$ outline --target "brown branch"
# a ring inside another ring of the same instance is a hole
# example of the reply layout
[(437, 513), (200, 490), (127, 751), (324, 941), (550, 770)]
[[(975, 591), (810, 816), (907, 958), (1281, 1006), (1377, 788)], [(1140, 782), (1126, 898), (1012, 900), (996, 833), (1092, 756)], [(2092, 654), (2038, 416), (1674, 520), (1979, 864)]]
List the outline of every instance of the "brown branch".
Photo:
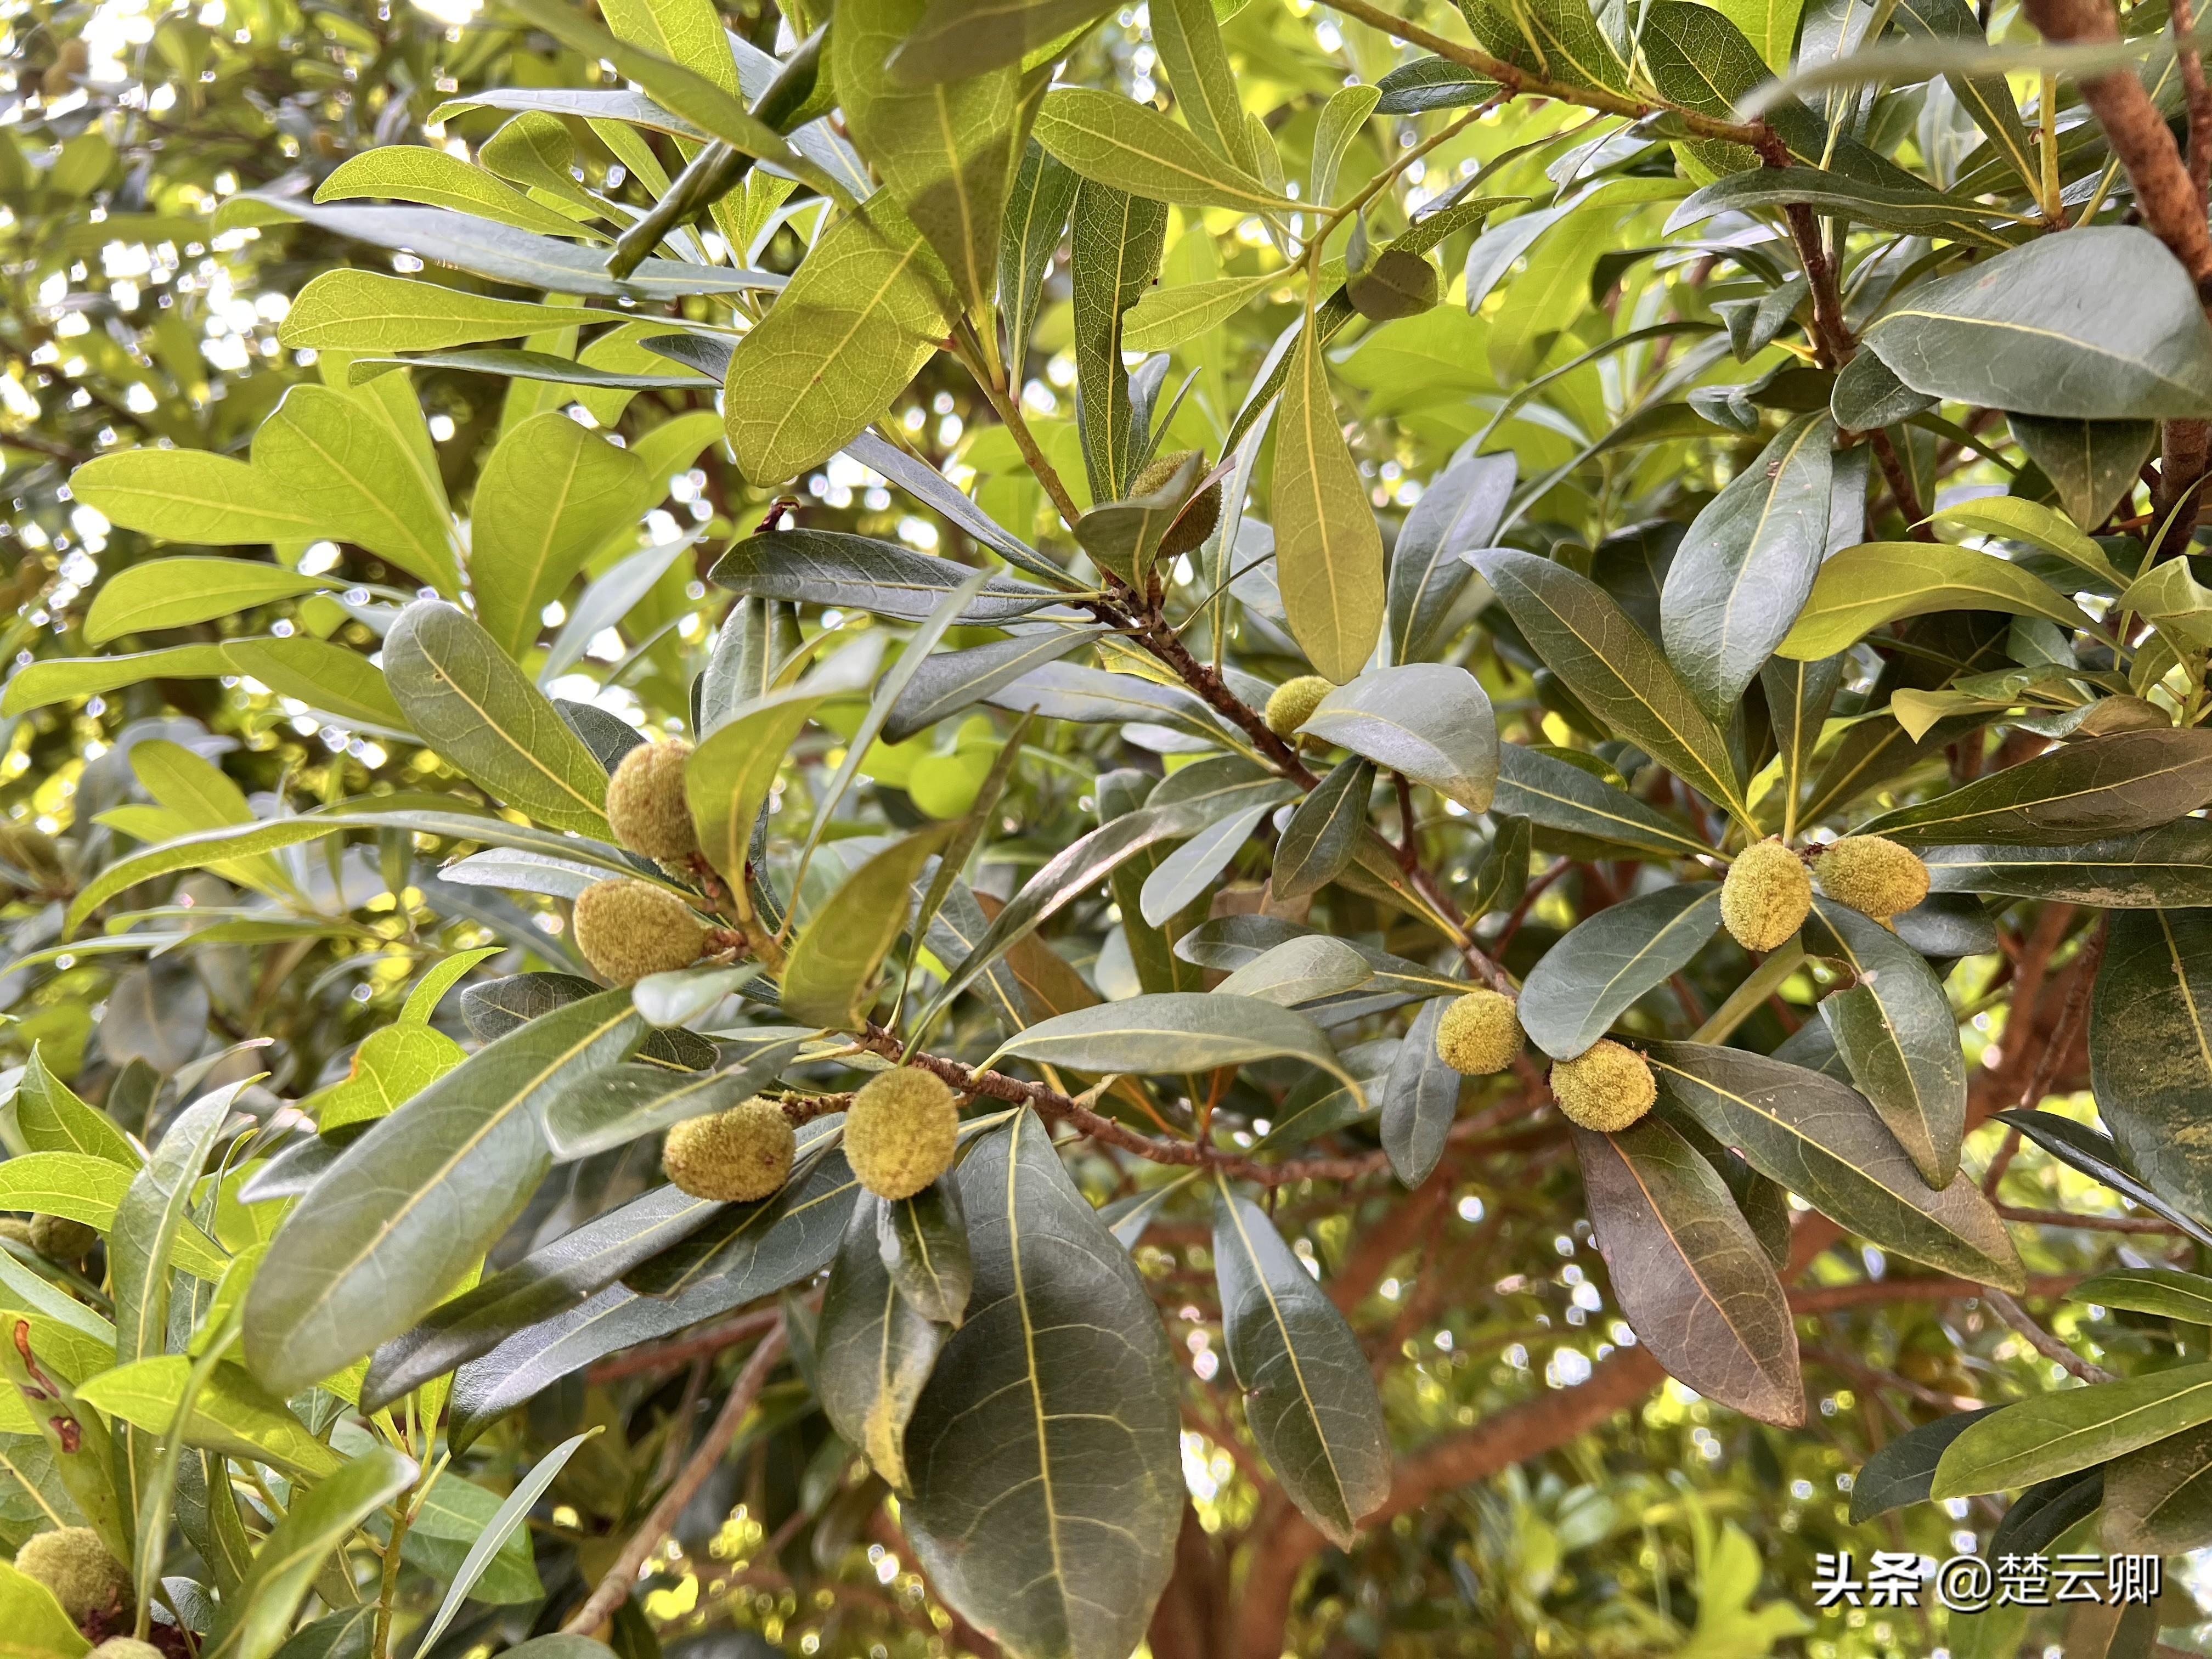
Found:
[(1537, 76), (1476, 49), (1451, 40), (1389, 13), (1366, 0), (1326, 0), (1332, 9), (1383, 33), (1474, 70), (1498, 82), (1507, 94), (1542, 97), (1637, 120), (1664, 110), (1672, 112), (1694, 136), (1747, 145), (1755, 150), (1766, 166), (1788, 166), (1788, 154), (1778, 135), (1763, 121), (1743, 123), (1724, 120), (1664, 101), (1637, 99), (1601, 88), (1567, 84)]
[(2084, 1382), (2106, 1382), (2118, 1380), (2118, 1375), (2078, 1354), (2037, 1322), (2008, 1294), (1994, 1287), (1984, 1287), (1983, 1298), (2002, 1320), (2039, 1352)]
[(763, 1332), (779, 1322), (780, 1312), (773, 1308), (752, 1311), (685, 1338), (631, 1350), (589, 1369), (586, 1380), (596, 1384), (637, 1374), (672, 1369), (698, 1358), (712, 1354)]
[(2195, 29), (2192, 0), (2170, 0), (2170, 23), (2177, 53), (2177, 63), (2185, 90), (2188, 119), (2187, 173), (2200, 199), (2212, 191), (2212, 89), (2208, 88), (2202, 52), (2192, 38)]
[(2154, 1218), (2084, 1213), (1998, 1205), (1998, 1213), (2003, 1219), (2023, 1224), (2125, 1233), (2160, 1234), (2187, 1237), (2185, 1230), (2174, 1223)]
[(763, 1338), (750, 1357), (701, 1443), (599, 1581), (592, 1593), (562, 1628), (569, 1634), (596, 1634), (628, 1599), (645, 1563), (665, 1538), (687, 1504), (725, 1455), (785, 1349), (785, 1338), (780, 1322)]
[[(1890, 1279), (1856, 1280), (1846, 1284), (1792, 1288), (1788, 1294), (1791, 1313), (1803, 1316), (1912, 1300), (1953, 1301), (1978, 1298), (1989, 1293), (1986, 1286), (1967, 1280), (1945, 1276), (1917, 1275)], [(2037, 1297), (2058, 1296), (2072, 1287), (2082, 1275), (2040, 1276), (2028, 1281), (2027, 1294)]]
[(1893, 499), (1906, 524), (1908, 535), (1914, 539), (1933, 542), (1933, 532), (1923, 521), (1926, 516), (1916, 490), (1886, 430), (1875, 430), (1868, 434), (1868, 441), (1874, 452)]

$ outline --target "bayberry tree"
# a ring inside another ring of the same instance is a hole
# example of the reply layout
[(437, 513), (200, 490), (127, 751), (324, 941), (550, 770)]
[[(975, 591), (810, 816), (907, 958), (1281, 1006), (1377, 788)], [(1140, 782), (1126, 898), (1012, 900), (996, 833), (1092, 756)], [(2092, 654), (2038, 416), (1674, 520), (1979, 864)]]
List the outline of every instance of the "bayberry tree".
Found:
[(2147, 1654), (2196, 1611), (2137, 1579), (2069, 1606), (1810, 1607), (1817, 1556), (2182, 1553), (2212, 1540), (2208, 1133), (2212, 1099), (2212, 605), (2192, 566), (2212, 447), (2212, 105), (2190, 8), (2092, 0), (1443, 4), (1097, 0), (507, 0), (439, 15), (214, 4), (26, 9), (0, 169), (11, 307), (0, 417), (17, 507), (0, 858), (11, 926), (0, 1188), (0, 1646), (101, 1658), (712, 1650), (1239, 1659), (1352, 1652)]

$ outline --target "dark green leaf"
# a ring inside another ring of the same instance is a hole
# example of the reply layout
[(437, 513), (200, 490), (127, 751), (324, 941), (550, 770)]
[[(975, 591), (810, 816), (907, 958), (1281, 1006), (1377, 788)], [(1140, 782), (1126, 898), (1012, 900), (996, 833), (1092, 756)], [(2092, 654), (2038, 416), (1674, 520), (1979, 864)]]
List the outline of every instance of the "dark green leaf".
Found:
[(2099, 968), (2089, 1024), (2091, 1075), (2100, 1115), (2135, 1173), (2195, 1214), (2212, 1213), (2212, 1158), (2203, 1144), (2203, 1126), (2212, 1104), (2212, 1047), (2208, 1047), (2207, 1020), (2212, 1018), (2212, 910), (2160, 908), (2118, 912), (2109, 917), (2105, 955)]
[(1711, 854), (1712, 848), (1638, 798), (1577, 765), (1516, 743), (1501, 746), (1499, 780), (1492, 804), (1492, 812), (1523, 817), (1540, 828), (1584, 841), (1630, 848), (1664, 860)]
[(1074, 195), (1070, 270), (1082, 440), (1091, 500), (1103, 502), (1121, 498), (1137, 471), (1145, 434), (1133, 432), (1129, 379), (1121, 358), (1124, 316), (1158, 276), (1167, 216), (1165, 204), (1085, 179)]
[(1462, 1079), (1437, 1053), (1437, 1028), (1449, 1002), (1438, 997), (1422, 1004), (1395, 1055), (1382, 1093), (1379, 1123), (1382, 1143), (1399, 1180), (1410, 1189), (1427, 1180), (1441, 1159), (1458, 1108)]
[(1849, 1521), (1855, 1526), (1895, 1509), (1928, 1501), (1936, 1465), (1944, 1450), (1971, 1425), (1998, 1408), (1988, 1406), (1977, 1410), (1956, 1412), (1918, 1425), (1895, 1437), (1869, 1458), (1852, 1481)]
[(1805, 1396), (1790, 1310), (1776, 1271), (1714, 1167), (1668, 1124), (1650, 1116), (1612, 1136), (1574, 1129), (1592, 1227), (1626, 1322), (1670, 1374), (1712, 1401), (1784, 1427), (1805, 1421)]
[(901, 1294), (878, 1246), (885, 1200), (865, 1193), (854, 1206), (830, 1269), (817, 1328), (819, 1395), (823, 1411), (841, 1435), (860, 1450), (884, 1480), (902, 1493), (909, 1490), (905, 1449), (907, 1427), (950, 1332)]
[(907, 1456), (915, 1491), (902, 1516), (925, 1569), (945, 1599), (1015, 1652), (1071, 1659), (1121, 1659), (1141, 1639), (1152, 1604), (1172, 1570), (1177, 1517), (1183, 1505), (1175, 1370), (1152, 1303), (1127, 1256), (1070, 1182), (1041, 1121), (1026, 1111), (981, 1139), (960, 1168), (975, 1265), (975, 1294), (968, 1320), (946, 1345), (907, 1431)]
[(957, 1179), (948, 1174), (908, 1199), (886, 1202), (879, 1207), (877, 1242), (884, 1266), (902, 1299), (929, 1320), (956, 1328), (963, 1322), (972, 1289), (973, 1267)]
[(1931, 1190), (1869, 1104), (1850, 1088), (1819, 1073), (1742, 1051), (1694, 1043), (1661, 1043), (1647, 1050), (1662, 1099), (1686, 1111), (1722, 1143), (1737, 1148), (1754, 1169), (1801, 1196), (1844, 1226), (1890, 1251), (1973, 1280), (2017, 1291), (2024, 1282), (2020, 1261), (2002, 1224), (1977, 1186), (1963, 1172), (1942, 1191)]
[(2048, 1393), (2011, 1404), (1972, 1424), (1942, 1455), (1930, 1491), (1939, 1499), (2024, 1486), (2097, 1465), (2212, 1420), (2212, 1364), (2185, 1365), (2142, 1376)]
[[(943, 599), (975, 573), (954, 561), (865, 537), (836, 532), (787, 530), (762, 532), (735, 544), (708, 573), (711, 580), (741, 594), (801, 604), (860, 609), (906, 621), (926, 621)], [(1008, 578), (993, 578), (959, 619), (964, 623), (992, 623), (1016, 618), (1059, 602), (1059, 594)]]
[(2060, 503), (2076, 525), (2092, 529), (2102, 524), (2133, 489), (2158, 438), (2154, 422), (2064, 420), (2013, 414), (2007, 416), (2013, 436), (2056, 489)]
[(2108, 1550), (2177, 1556), (2197, 1549), (2212, 1535), (2212, 1424), (2201, 1425), (2113, 1460), (2102, 1472), (2102, 1540)]
[(1317, 891), (1350, 866), (1365, 823), (1368, 802), (1376, 770), (1373, 763), (1356, 755), (1336, 766), (1298, 804), (1277, 839), (1270, 887), (1276, 900), (1287, 902)]
[(1256, 1206), (1222, 1185), (1215, 1207), (1213, 1248), (1227, 1351), (1255, 1441), (1300, 1510), (1340, 1547), (1349, 1547), (1362, 1520), (1389, 1492), (1391, 1468), (1389, 1440), (1366, 1357), (1340, 1311)]
[(2119, 1193), (2141, 1207), (2173, 1222), (2184, 1234), (2212, 1247), (2212, 1230), (2154, 1191), (2124, 1166), (2118, 1146), (2110, 1137), (2057, 1114), (2033, 1109), (2014, 1109), (1996, 1115), (2070, 1166)]
[(1405, 520), (1389, 554), (1387, 599), (1393, 660), (1401, 664), (1432, 661), (1444, 642), (1441, 631), (1449, 625), (1470, 573), (1461, 555), (1488, 544), (1504, 516), (1517, 472), (1517, 458), (1509, 450), (1486, 455), (1462, 453), (1432, 479)]
[(1957, 1170), (1967, 1109), (1966, 1070), (1954, 1013), (1937, 975), (1921, 955), (1881, 924), (1832, 900), (1819, 897), (1803, 936), (1807, 951), (1845, 963), (1858, 982), (1823, 1000), (1820, 1012), (1856, 1085), (1891, 1130), (1932, 1188), (1947, 1187)]
[(946, 823), (904, 838), (870, 858), (811, 914), (792, 952), (780, 982), (781, 1005), (795, 1021), (837, 1029), (860, 1029), (873, 999), (875, 975), (906, 925), (909, 911), (908, 896), (927, 860), (943, 845), (956, 826)]
[(2069, 744), (1917, 805), (1899, 808), (1861, 825), (1860, 833), (1877, 834), (1909, 843), (1992, 842), (2001, 844), (2047, 845), (2126, 834), (2167, 824), (2212, 800), (2212, 730), (2147, 729)]
[(416, 1463), (387, 1447), (375, 1446), (348, 1462), (333, 1475), (298, 1493), (275, 1528), (263, 1542), (219, 1636), (204, 1650), (214, 1659), (268, 1659), (285, 1640), (298, 1607), (325, 1560), (369, 1515), (410, 1487), (419, 1474)]
[(1488, 698), (1472, 673), (1443, 664), (1416, 663), (1371, 671), (1325, 695), (1300, 730), (1388, 767), (1474, 811), (1488, 810), (1499, 766), (1496, 728)]

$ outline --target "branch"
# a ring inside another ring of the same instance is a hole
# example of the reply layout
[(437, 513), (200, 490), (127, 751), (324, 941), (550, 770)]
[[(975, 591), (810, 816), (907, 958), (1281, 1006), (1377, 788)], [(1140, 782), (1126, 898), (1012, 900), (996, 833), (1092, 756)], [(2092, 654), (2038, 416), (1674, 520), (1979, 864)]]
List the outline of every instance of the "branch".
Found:
[(1379, 31), (1473, 70), (1498, 82), (1507, 94), (1542, 97), (1637, 120), (1663, 111), (1670, 112), (1696, 137), (1743, 144), (1754, 149), (1766, 166), (1786, 167), (1790, 157), (1778, 136), (1765, 121), (1743, 123), (1720, 119), (1664, 100), (1638, 99), (1602, 88), (1572, 85), (1537, 76), (1475, 48), (1454, 42), (1364, 0), (1324, 0), (1332, 9)]
[(684, 1338), (629, 1351), (588, 1370), (587, 1382), (596, 1384), (636, 1374), (672, 1368), (698, 1358), (711, 1354), (764, 1332), (777, 1322), (781, 1316), (775, 1308), (751, 1311)]
[(2195, 29), (2192, 0), (2170, 0), (2170, 25), (2176, 46), (2178, 65), (2185, 89), (2188, 115), (2187, 168), (2193, 185), (2200, 198), (2212, 191), (2212, 88), (2209, 88), (2201, 52), (2192, 38)]
[(1994, 1287), (1983, 1287), (1982, 1297), (2000, 1318), (2045, 1356), (2081, 1381), (2092, 1383), (2118, 1381), (2117, 1374), (2081, 1357), (2033, 1319), (2008, 1294)]
[(564, 1632), (586, 1636), (599, 1631), (627, 1601), (643, 1566), (667, 1534), (688, 1503), (727, 1451), (786, 1347), (780, 1321), (753, 1351), (702, 1443), (577, 1612), (562, 1626)]

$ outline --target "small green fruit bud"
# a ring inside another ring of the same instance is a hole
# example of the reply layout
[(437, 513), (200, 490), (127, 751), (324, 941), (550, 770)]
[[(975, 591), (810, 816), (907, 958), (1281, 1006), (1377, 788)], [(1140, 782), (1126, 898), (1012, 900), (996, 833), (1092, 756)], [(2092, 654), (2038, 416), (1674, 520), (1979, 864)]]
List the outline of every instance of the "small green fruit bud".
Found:
[(1437, 1024), (1436, 1046), (1438, 1058), (1457, 1073), (1470, 1076), (1492, 1074), (1505, 1070), (1522, 1052), (1523, 1042), (1514, 1000), (1494, 990), (1480, 989), (1460, 997), (1447, 1008)]
[(870, 1191), (887, 1200), (906, 1199), (929, 1185), (951, 1165), (956, 1147), (958, 1122), (956, 1098), (951, 1087), (935, 1074), (918, 1067), (902, 1066), (877, 1075), (858, 1091), (844, 1121), (843, 1150), (857, 1179)]
[(96, 1532), (87, 1527), (75, 1527), (40, 1533), (23, 1543), (13, 1562), (18, 1571), (40, 1582), (51, 1590), (69, 1618), (81, 1627), (96, 1614), (112, 1623), (133, 1607), (131, 1573), (110, 1553)]
[(613, 878), (595, 884), (577, 898), (574, 908), (574, 939), (579, 948), (594, 970), (615, 985), (630, 985), (652, 974), (681, 969), (696, 961), (704, 950), (707, 931), (681, 898), (665, 890), (635, 878)]
[(1771, 838), (1745, 848), (1732, 863), (1723, 884), (1721, 900), (1722, 917), (1729, 931), (1746, 950), (1764, 952), (1777, 948), (1797, 933), (1811, 907), (1811, 879), (1802, 862), (1779, 839)]
[(1269, 697), (1264, 711), (1264, 720), (1271, 732), (1288, 740), (1311, 715), (1323, 698), (1335, 689), (1332, 682), (1319, 675), (1307, 675), (1293, 678), (1277, 688)]
[(1814, 866), (1823, 891), (1832, 899), (1882, 921), (1918, 905), (1928, 895), (1930, 877), (1924, 863), (1908, 848), (1880, 836), (1846, 836), (1832, 844), (1819, 857)]
[(726, 1111), (678, 1122), (668, 1131), (662, 1154), (663, 1170), (681, 1190), (695, 1197), (728, 1202), (750, 1202), (769, 1197), (782, 1187), (791, 1170), (795, 1147), (795, 1133), (781, 1109), (773, 1103), (755, 1097)]
[(692, 745), (679, 739), (640, 744), (625, 754), (609, 781), (605, 813), (619, 842), (627, 848), (657, 860), (681, 861), (697, 850), (698, 842), (684, 792), (684, 771)]
[(1549, 1083), (1561, 1111), (1571, 1121), (1592, 1131), (1611, 1133), (1625, 1128), (1643, 1117), (1656, 1100), (1656, 1083), (1646, 1060), (1636, 1051), (1609, 1039), (1601, 1039), (1581, 1056), (1553, 1065)]
[(34, 1215), (29, 1224), (29, 1241), (33, 1249), (50, 1261), (69, 1264), (82, 1260), (100, 1241), (100, 1233), (92, 1226), (73, 1219), (46, 1214)]

